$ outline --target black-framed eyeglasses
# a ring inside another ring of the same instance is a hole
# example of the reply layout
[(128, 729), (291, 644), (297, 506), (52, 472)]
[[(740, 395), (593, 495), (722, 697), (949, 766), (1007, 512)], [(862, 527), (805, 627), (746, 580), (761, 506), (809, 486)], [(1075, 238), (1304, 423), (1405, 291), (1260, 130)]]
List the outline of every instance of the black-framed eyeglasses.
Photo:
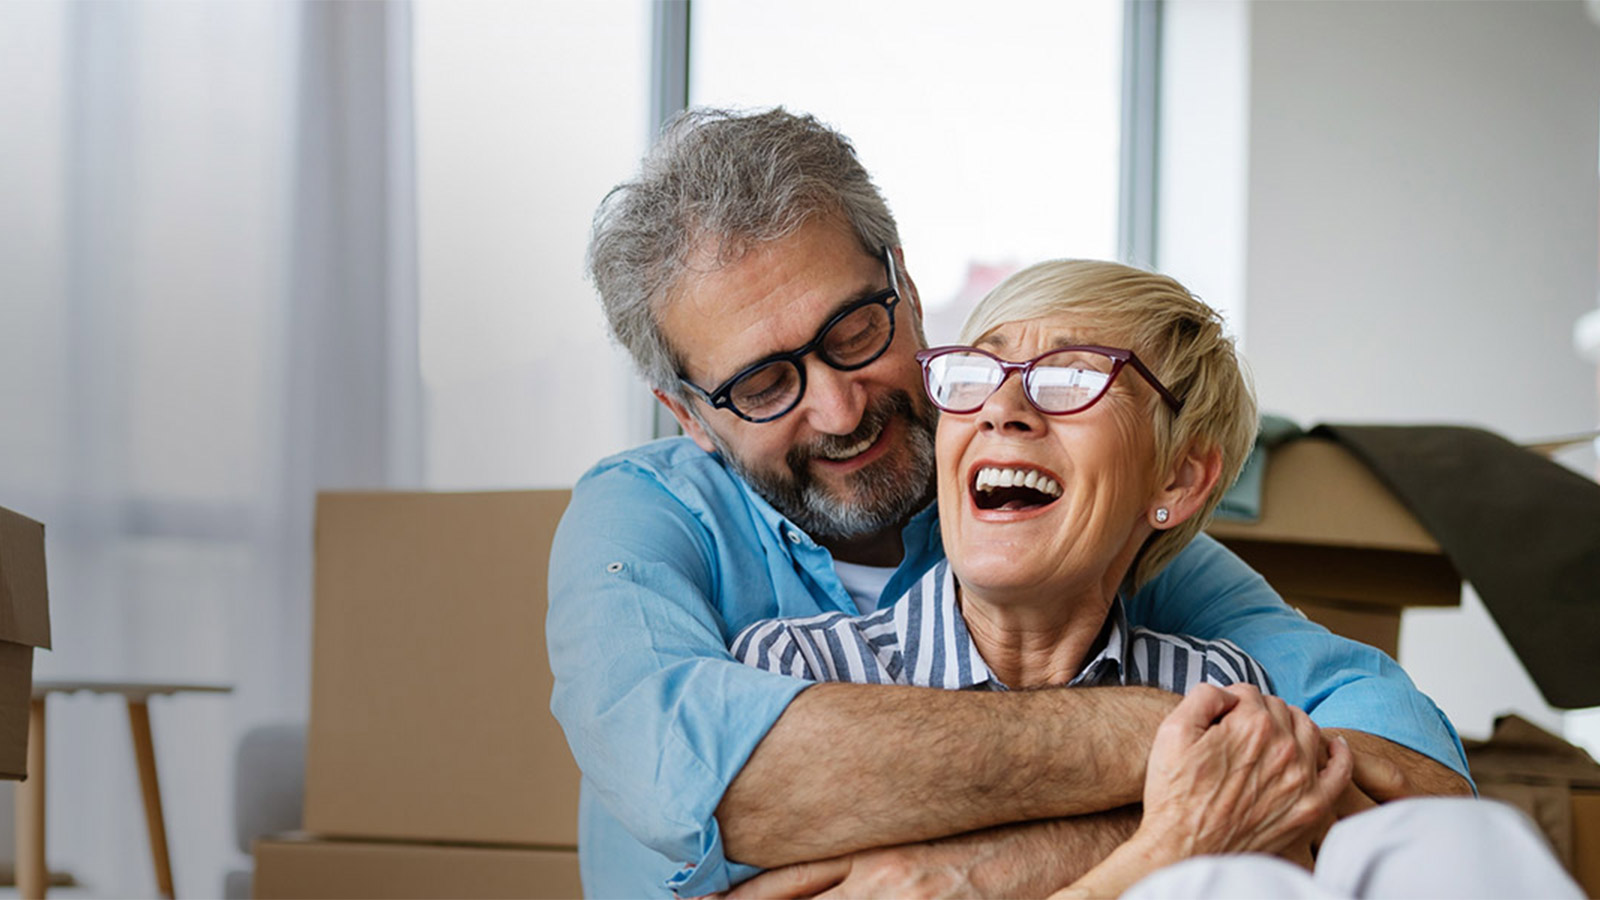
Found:
[(895, 308), (901, 299), (893, 253), (886, 247), (881, 252), (889, 287), (852, 303), (830, 318), (807, 344), (795, 350), (773, 354), (747, 366), (713, 390), (705, 390), (680, 375), (679, 382), (714, 408), (726, 409), (752, 423), (772, 422), (797, 406), (804, 395), (806, 384), (804, 357), (813, 352), (830, 367), (844, 372), (861, 369), (880, 358), (892, 343), (895, 335)]
[(1026, 399), (1043, 414), (1062, 415), (1084, 412), (1105, 395), (1125, 365), (1131, 365), (1155, 390), (1176, 416), (1184, 406), (1131, 350), (1089, 345), (1057, 348), (1025, 362), (1006, 361), (980, 348), (965, 346), (946, 346), (921, 350), (915, 355), (923, 370), (926, 393), (940, 410), (963, 415), (978, 411), (1013, 372), (1021, 376)]

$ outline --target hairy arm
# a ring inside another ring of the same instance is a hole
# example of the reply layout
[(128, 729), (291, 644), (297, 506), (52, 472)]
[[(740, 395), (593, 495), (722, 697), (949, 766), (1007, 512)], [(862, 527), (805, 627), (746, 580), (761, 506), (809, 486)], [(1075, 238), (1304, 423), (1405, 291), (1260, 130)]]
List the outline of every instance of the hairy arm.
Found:
[(836, 857), (862, 849), (914, 843), (1002, 824), (1101, 812), (1136, 802), (1141, 795), (1147, 750), (1160, 723), (1178, 702), (1178, 696), (1151, 688), (1103, 688), (995, 694), (887, 686), (821, 684), (800, 693), (767, 734), (723, 796), (717, 812), (728, 857), (765, 867)]
[(990, 828), (938, 840), (868, 850), (839, 857), (773, 869), (737, 887), (727, 895), (732, 900), (826, 896), (901, 897), (1040, 897), (1083, 876), (1135, 832), (1141, 816), (1137, 805), (1079, 816)]
[(1352, 785), (1369, 801), (1365, 806), (1413, 796), (1430, 796), (1473, 795), (1472, 785), (1459, 774), (1436, 760), (1375, 735), (1355, 730), (1330, 728), (1323, 731), (1330, 736), (1343, 736), (1353, 753), (1355, 761)]

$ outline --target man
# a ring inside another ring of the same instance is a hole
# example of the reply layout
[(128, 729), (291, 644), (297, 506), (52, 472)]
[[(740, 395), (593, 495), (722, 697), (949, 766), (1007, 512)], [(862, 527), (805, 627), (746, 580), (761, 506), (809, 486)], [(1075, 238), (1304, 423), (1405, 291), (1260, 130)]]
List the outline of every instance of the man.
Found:
[[(980, 695), (878, 685), (808, 684), (734, 663), (726, 643), (755, 619), (871, 609), (880, 597), (897, 597), (943, 556), (932, 496), (932, 417), (912, 354), (922, 346), (919, 304), (888, 209), (844, 138), (811, 119), (776, 110), (754, 116), (700, 110), (679, 117), (644, 162), (639, 178), (612, 191), (597, 213), (589, 263), (613, 332), (687, 434), (603, 460), (578, 484), (553, 546), (548, 637), (556, 685), (552, 706), (585, 773), (580, 828), (584, 885), (591, 896), (689, 896), (722, 890), (764, 867), (827, 859), (798, 873), (807, 891), (834, 881), (863, 894), (942, 888), (993, 895), (1044, 894), (1071, 881), (1133, 831), (1149, 743), (1178, 697), (1143, 687)], [(1357, 781), (1379, 799), (1406, 793), (1468, 791), (1460, 745), (1445, 718), (1382, 653), (1331, 636), (1288, 609), (1254, 573), (1214, 542), (1201, 537), (1127, 604), (1131, 620), (1150, 628), (1234, 641), (1266, 667), (1282, 695), (1329, 728), (1343, 728), (1358, 759)]]

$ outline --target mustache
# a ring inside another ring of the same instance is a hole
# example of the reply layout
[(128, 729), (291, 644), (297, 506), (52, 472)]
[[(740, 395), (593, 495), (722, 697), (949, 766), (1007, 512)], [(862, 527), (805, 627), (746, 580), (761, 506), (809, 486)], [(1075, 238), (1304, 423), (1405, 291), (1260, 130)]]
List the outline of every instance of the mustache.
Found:
[(858, 427), (851, 433), (844, 435), (826, 435), (805, 445), (792, 448), (786, 455), (786, 462), (791, 471), (801, 473), (812, 458), (836, 455), (859, 444), (869, 438), (875, 438), (892, 418), (901, 417), (914, 424), (919, 424), (923, 421), (908, 394), (903, 391), (892, 391), (875, 400), (866, 410)]

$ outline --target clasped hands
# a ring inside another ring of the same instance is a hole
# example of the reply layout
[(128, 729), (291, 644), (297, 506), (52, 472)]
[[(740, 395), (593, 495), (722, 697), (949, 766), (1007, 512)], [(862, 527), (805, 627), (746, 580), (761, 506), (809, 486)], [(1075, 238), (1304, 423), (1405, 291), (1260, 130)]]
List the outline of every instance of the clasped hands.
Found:
[(1140, 826), (1131, 838), (1077, 882), (1055, 895), (1055, 900), (1084, 897), (1116, 897), (1141, 878), (1166, 865), (1197, 855), (1252, 852), (1276, 854), (1310, 868), (1314, 847), (1332, 823), (1342, 801), (1349, 804), (1355, 758), (1343, 736), (1325, 736), (1304, 712), (1245, 684), (1219, 688), (1201, 684), (1161, 724), (1151, 747), (1143, 794), (1144, 812)]
[[(1309, 865), (1312, 848), (1336, 817), (1373, 804), (1351, 782), (1358, 762), (1343, 738), (1324, 734), (1304, 712), (1247, 685), (1199, 686), (1184, 698), (1162, 722), (1151, 746), (1143, 793), (1144, 816), (1132, 836), (1071, 885), (1058, 892), (1057, 898), (1115, 896), (1157, 868), (1193, 855), (1228, 852), (1272, 852)], [(995, 893), (995, 867), (1022, 871), (1041, 862), (1017, 857), (1014, 850), (1026, 842), (1009, 841), (1010, 856), (978, 841), (956, 840), (883, 848), (771, 870), (731, 890), (729, 898), (790, 897), (955, 897)], [(1399, 776), (1372, 760), (1359, 773), (1380, 782)]]

